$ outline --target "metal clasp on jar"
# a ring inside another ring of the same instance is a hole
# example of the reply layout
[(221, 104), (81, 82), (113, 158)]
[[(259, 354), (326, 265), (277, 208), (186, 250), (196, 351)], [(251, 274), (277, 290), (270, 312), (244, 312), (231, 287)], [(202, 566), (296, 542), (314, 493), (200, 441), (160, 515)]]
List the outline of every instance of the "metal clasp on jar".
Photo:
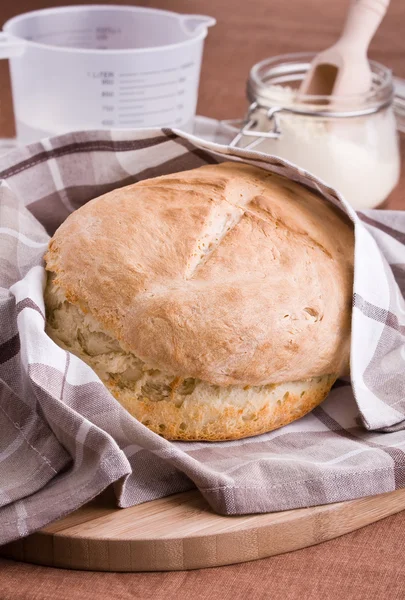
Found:
[[(253, 102), (249, 107), (246, 118), (242, 121), (242, 126), (237, 134), (228, 145), (234, 147), (245, 137), (256, 138), (244, 147), (244, 149), (250, 150), (257, 146), (266, 138), (276, 139), (280, 137), (282, 133), (278, 116), (282, 113), (286, 113), (309, 117), (318, 117), (326, 119), (330, 119), (355, 118), (374, 114), (388, 107), (392, 102), (391, 98), (375, 106), (360, 110), (352, 111), (308, 110), (288, 107), (276, 106), (269, 108), (261, 105), (257, 102)], [(258, 111), (264, 112), (271, 126), (268, 131), (258, 131), (254, 129), (258, 124), (258, 119), (256, 115)], [(225, 120), (221, 123), (234, 127), (236, 123), (240, 123), (240, 121), (232, 120)]]
[[(234, 139), (230, 142), (229, 146), (236, 146), (241, 139), (245, 136), (259, 138), (254, 140), (244, 148), (251, 149), (257, 145), (265, 138), (277, 138), (281, 135), (281, 131), (278, 119), (276, 115), (284, 109), (281, 107), (274, 107), (268, 108), (261, 106), (256, 102), (253, 102), (249, 107), (245, 123)], [(262, 111), (266, 112), (266, 117), (273, 126), (269, 131), (265, 132), (252, 129), (258, 125), (258, 118), (253, 116), (257, 111)]]

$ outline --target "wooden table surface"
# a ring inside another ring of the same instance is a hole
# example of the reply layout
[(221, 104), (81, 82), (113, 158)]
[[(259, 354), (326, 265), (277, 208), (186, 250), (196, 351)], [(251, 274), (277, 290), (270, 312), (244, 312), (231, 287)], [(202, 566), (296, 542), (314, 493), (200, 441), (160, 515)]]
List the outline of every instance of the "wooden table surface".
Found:
[[(405, 596), (405, 569), (403, 565), (403, 551), (405, 544), (405, 511), (397, 515), (336, 540), (290, 554), (246, 564), (194, 572), (155, 574), (135, 574), (89, 573), (51, 569), (0, 560), (0, 600), (64, 598), (91, 600), (107, 598), (126, 599), (196, 598), (204, 600), (249, 599), (317, 600), (344, 599), (368, 600), (377, 594), (384, 600), (402, 600)], [(198, 113), (215, 118), (241, 117), (246, 109), (244, 89), (250, 67), (259, 60), (279, 53), (322, 50), (334, 41), (342, 25), (349, 0), (210, 0), (149, 0), (135, 4), (190, 13), (208, 14), (217, 18), (217, 26), (210, 30), (206, 43), (201, 82)], [(405, 77), (405, 0), (392, 0), (389, 12), (371, 46), (370, 57), (392, 68), (396, 76)], [(0, 136), (13, 136), (13, 124), (7, 62), (3, 60), (0, 64)], [(15, 0), (10, 2), (2, 0), (0, 4), (0, 22), (26, 10), (68, 4), (64, 1)], [(389, 208), (405, 209), (404, 185), (405, 169), (400, 183), (389, 199)], [(405, 158), (405, 144), (401, 143), (402, 154)]]

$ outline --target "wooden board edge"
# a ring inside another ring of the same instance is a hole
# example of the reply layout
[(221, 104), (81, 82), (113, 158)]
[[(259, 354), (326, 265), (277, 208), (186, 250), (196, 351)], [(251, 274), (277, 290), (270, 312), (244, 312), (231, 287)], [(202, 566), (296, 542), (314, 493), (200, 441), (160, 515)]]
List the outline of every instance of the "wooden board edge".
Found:
[(296, 519), (268, 521), (269, 515), (255, 515), (257, 526), (222, 533), (179, 538), (129, 539), (85, 539), (70, 537), (67, 530), (51, 534), (41, 531), (0, 548), (0, 555), (6, 558), (48, 566), (71, 569), (120, 572), (190, 570), (247, 562), (293, 551), (321, 543), (363, 527), (405, 509), (405, 489), (347, 502), (323, 506), (321, 511), (314, 510)]

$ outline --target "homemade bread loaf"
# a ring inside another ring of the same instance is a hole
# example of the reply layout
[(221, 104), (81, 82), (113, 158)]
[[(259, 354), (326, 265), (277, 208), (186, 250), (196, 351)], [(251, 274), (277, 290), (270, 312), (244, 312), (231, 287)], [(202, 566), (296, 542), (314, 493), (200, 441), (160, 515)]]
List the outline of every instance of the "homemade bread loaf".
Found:
[(348, 369), (353, 268), (353, 228), (346, 216), (302, 186), (255, 167), (238, 163), (224, 163), (139, 182), (97, 198), (70, 215), (54, 235), (45, 258), (49, 276), (45, 295), (48, 332), (55, 342), (84, 359), (96, 372), (120, 403), (149, 428), (169, 439), (234, 439), (275, 429), (303, 415), (324, 399), (337, 376)]

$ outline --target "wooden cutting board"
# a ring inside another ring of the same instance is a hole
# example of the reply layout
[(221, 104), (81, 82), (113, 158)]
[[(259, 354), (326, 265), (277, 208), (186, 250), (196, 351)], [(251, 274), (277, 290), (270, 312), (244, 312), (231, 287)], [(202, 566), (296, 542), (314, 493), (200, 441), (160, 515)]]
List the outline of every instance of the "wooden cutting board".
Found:
[(242, 516), (222, 516), (215, 514), (197, 491), (186, 492), (126, 509), (114, 509), (114, 500), (110, 493), (105, 494), (75, 512), (28, 537), (0, 548), (1, 556), (43, 565), (76, 569), (108, 571), (165, 571), (203, 568), (249, 561), (307, 547), (342, 535), (405, 509), (405, 489), (372, 497), (327, 505), (267, 514)]

